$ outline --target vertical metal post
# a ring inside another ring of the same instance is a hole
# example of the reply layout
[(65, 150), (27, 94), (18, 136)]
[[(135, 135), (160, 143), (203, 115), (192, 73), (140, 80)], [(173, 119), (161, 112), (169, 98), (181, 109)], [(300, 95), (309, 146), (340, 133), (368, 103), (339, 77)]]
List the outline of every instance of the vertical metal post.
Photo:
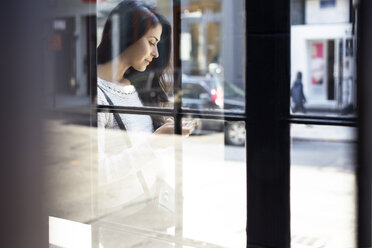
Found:
[(358, 150), (358, 162), (357, 175), (358, 197), (358, 248), (372, 247), (371, 232), (371, 220), (372, 216), (371, 211), (372, 191), (371, 187), (372, 165), (372, 156), (371, 152), (372, 138), (372, 83), (372, 74), (371, 70), (372, 66), (372, 18), (371, 14), (372, 10), (372, 2), (369, 0), (361, 0), (358, 9), (358, 17), (357, 36), (358, 47), (357, 58), (358, 112), (359, 123), (358, 136), (359, 145)]

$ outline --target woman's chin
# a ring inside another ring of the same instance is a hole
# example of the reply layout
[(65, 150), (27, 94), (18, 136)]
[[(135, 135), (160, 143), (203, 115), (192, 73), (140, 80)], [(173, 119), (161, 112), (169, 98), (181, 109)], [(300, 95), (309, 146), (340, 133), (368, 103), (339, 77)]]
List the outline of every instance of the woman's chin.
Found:
[(143, 67), (134, 68), (138, 71), (141, 72), (145, 71), (147, 67), (145, 66)]

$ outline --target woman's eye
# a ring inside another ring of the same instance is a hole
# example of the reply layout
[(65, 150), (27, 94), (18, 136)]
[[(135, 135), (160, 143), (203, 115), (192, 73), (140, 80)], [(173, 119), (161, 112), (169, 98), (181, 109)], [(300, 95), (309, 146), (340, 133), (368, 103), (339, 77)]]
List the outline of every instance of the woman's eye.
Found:
[(149, 41), (150, 45), (155, 46), (155, 43), (151, 42), (150, 43)]

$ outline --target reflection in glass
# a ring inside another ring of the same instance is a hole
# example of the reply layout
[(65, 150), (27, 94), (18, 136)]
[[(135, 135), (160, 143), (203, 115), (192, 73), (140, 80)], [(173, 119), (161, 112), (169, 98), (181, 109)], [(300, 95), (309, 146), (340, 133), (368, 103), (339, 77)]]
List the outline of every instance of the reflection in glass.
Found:
[(329, 248), (350, 247), (355, 247), (356, 233), (356, 208), (355, 204), (356, 190), (355, 184), (356, 180), (355, 172), (356, 164), (355, 157), (356, 153), (355, 128), (345, 127), (298, 125), (291, 125), (291, 132), (292, 143), (291, 148), (291, 230), (293, 247), (325, 247)]
[[(291, 110), (293, 114), (326, 115), (341, 115), (347, 117), (353, 117), (356, 113), (357, 94), (356, 93), (356, 72), (355, 61), (356, 41), (351, 18), (355, 10), (352, 4), (348, 0), (333, 1), (313, 1), (307, 0), (302, 2), (291, 0), (291, 80), (290, 84), (291, 90)], [(303, 106), (294, 106), (299, 104), (296, 100), (296, 94), (293, 94), (293, 86), (298, 82), (297, 74), (302, 72), (302, 77), (303, 91), (307, 102), (303, 102)]]
[[(183, 89), (195, 91), (194, 98), (189, 98), (190, 94), (184, 92), (183, 99), (183, 108), (199, 109), (204, 110), (221, 110), (225, 109), (237, 111), (243, 111), (245, 107), (244, 98), (245, 79), (244, 76), (244, 43), (245, 38), (244, 17), (244, 1), (228, 1), (216, 0), (212, 1), (198, 0), (191, 0), (189, 1), (183, 1), (181, 19), (181, 39), (182, 85)], [(201, 86), (206, 93), (199, 94)], [(231, 18), (223, 18), (223, 16), (231, 16)]]
[[(98, 218), (93, 223), (93, 227), (101, 227), (104, 222), (116, 223), (120, 226), (127, 226), (166, 233), (171, 233), (175, 224), (174, 219), (174, 184), (169, 177), (174, 162), (172, 137), (174, 132), (174, 124), (171, 119), (167, 120), (161, 116), (137, 115), (113, 113), (97, 113), (98, 138), (98, 168), (95, 209)], [(168, 20), (159, 10), (156, 6), (148, 2), (124, 0), (111, 5), (111, 2), (99, 4), (98, 8), (104, 20), (98, 23), (98, 28), (103, 27), (97, 50), (97, 101), (98, 105), (137, 107), (150, 106), (164, 107), (169, 105), (168, 95), (172, 82), (170, 67), (171, 49), (171, 25)], [(99, 241), (105, 246), (107, 236), (103, 235)], [(162, 152), (167, 151), (166, 157)], [(163, 162), (168, 159), (171, 163)]]
[[(113, 105), (120, 106), (132, 106), (139, 107), (146, 106), (167, 107), (169, 103), (168, 96), (172, 87), (172, 74), (170, 61), (172, 44), (171, 39), (172, 28), (170, 23), (166, 16), (161, 13), (153, 3), (131, 0), (123, 0), (113, 6), (111, 2), (106, 4), (103, 3), (98, 5), (99, 20), (98, 25), (99, 38), (97, 50), (97, 70), (98, 92), (103, 91), (111, 98), (116, 98), (117, 101), (113, 101)], [(123, 86), (133, 86), (138, 96), (136, 102), (126, 99), (127, 91)], [(109, 101), (102, 101), (98, 93), (98, 105), (110, 105)]]
[[(145, 247), (165, 247), (169, 243), (174, 246), (176, 228), (184, 230), (182, 243), (187, 247), (246, 247), (246, 181), (245, 150), (244, 146), (225, 145), (224, 127), (229, 124), (222, 121), (210, 120), (195, 120), (200, 124), (192, 135), (179, 137), (171, 135), (155, 135), (151, 132), (129, 131), (125, 132), (118, 129), (106, 128), (98, 122), (98, 129), (89, 125), (89, 116), (81, 116), (79, 120), (54, 120), (49, 122), (47, 127), (50, 138), (46, 152), (49, 156), (46, 171), (46, 185), (49, 197), (48, 208), (48, 215), (87, 224), (92, 228), (92, 241), (94, 246), (109, 248), (116, 248), (119, 243), (124, 247), (140, 243)], [(140, 168), (151, 195), (155, 195), (157, 184), (157, 175), (167, 183), (158, 189), (163, 198), (158, 200), (159, 212), (147, 204), (150, 197), (146, 195), (137, 172)], [(171, 217), (172, 201), (177, 199), (183, 199), (184, 206), (183, 226), (175, 226)], [(183, 143), (183, 177), (175, 177), (175, 151), (175, 143)], [(184, 187), (181, 195), (175, 195), (182, 181)], [(192, 119), (184, 119), (186, 126)], [(97, 113), (101, 115), (111, 115), (111, 113)], [(165, 194), (174, 190), (174, 194)], [(129, 116), (134, 119), (139, 116)]]
[[(120, 226), (127, 226), (171, 234), (175, 223), (174, 166), (174, 157), (173, 134), (158, 134), (137, 129), (128, 129), (125, 131), (115, 128), (110, 129), (105, 127), (102, 122), (104, 115), (112, 115), (112, 113), (98, 113), (98, 168), (96, 208), (97, 219), (92, 223), (96, 226), (100, 226), (106, 222), (114, 223)], [(131, 119), (136, 120), (147, 116), (131, 115), (123, 115), (127, 120)], [(173, 124), (169, 128), (173, 130)], [(103, 239), (99, 241), (105, 243)]]
[[(183, 237), (189, 240), (197, 240), (199, 245), (206, 243), (205, 247), (246, 247), (246, 220), (247, 216), (246, 187), (245, 146), (237, 146), (225, 145), (225, 141), (224, 128), (226, 124), (225, 121), (200, 119), (202, 120), (197, 120), (200, 125), (198, 130), (200, 134), (195, 134), (182, 141), (183, 152)], [(220, 130), (216, 130), (218, 126)], [(200, 247), (196, 245), (194, 247)]]
[(158, 234), (145, 233), (145, 235), (142, 235), (132, 230), (128, 229), (124, 226), (119, 227), (111, 223), (107, 223), (99, 228), (98, 231), (99, 232), (101, 241), (97, 245), (98, 248), (132, 248), (136, 247), (147, 248), (174, 248), (175, 246), (171, 241), (167, 240), (167, 235), (160, 238), (155, 238), (160, 235)]
[[(168, 241), (172, 244), (177, 236), (176, 232), (182, 229), (182, 244), (193, 247), (203, 245), (207, 247), (246, 247), (246, 179), (245, 150), (244, 146), (230, 145), (225, 145), (225, 138), (226, 126), (235, 124), (235, 122), (224, 123), (223, 121), (187, 118), (183, 120), (184, 126), (194, 122), (198, 123), (193, 134), (189, 136), (158, 135), (122, 131), (113, 129), (99, 129), (97, 138), (99, 151), (95, 209), (96, 217), (91, 223), (93, 228), (98, 232), (96, 237), (104, 247), (115, 247), (110, 245), (122, 240), (119, 234), (126, 235), (134, 231), (138, 234), (133, 237), (133, 242), (145, 242), (149, 236), (152, 242)], [(177, 169), (182, 174), (177, 174), (174, 165), (175, 144), (182, 144), (182, 168)], [(149, 139), (148, 134), (152, 137), (151, 147), (144, 143)], [(125, 139), (136, 140), (129, 147)], [(183, 211), (177, 211), (177, 204), (182, 204)], [(144, 175), (142, 180), (138, 174), (139, 170)], [(160, 177), (162, 184), (157, 184)], [(183, 225), (177, 227), (176, 223)], [(181, 222), (175, 220), (181, 218)], [(144, 183), (149, 186), (144, 187)]]

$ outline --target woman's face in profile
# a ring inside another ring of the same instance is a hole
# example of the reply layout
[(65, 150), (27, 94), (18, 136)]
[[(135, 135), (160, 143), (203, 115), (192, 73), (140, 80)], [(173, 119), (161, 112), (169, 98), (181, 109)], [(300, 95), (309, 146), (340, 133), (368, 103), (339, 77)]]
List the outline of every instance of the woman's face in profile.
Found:
[(162, 26), (159, 24), (153, 28), (151, 28), (138, 40), (130, 46), (124, 51), (122, 55), (124, 60), (128, 62), (134, 69), (138, 71), (142, 71), (146, 70), (146, 67), (150, 64), (153, 59), (159, 57), (157, 45), (160, 39), (162, 32)]

